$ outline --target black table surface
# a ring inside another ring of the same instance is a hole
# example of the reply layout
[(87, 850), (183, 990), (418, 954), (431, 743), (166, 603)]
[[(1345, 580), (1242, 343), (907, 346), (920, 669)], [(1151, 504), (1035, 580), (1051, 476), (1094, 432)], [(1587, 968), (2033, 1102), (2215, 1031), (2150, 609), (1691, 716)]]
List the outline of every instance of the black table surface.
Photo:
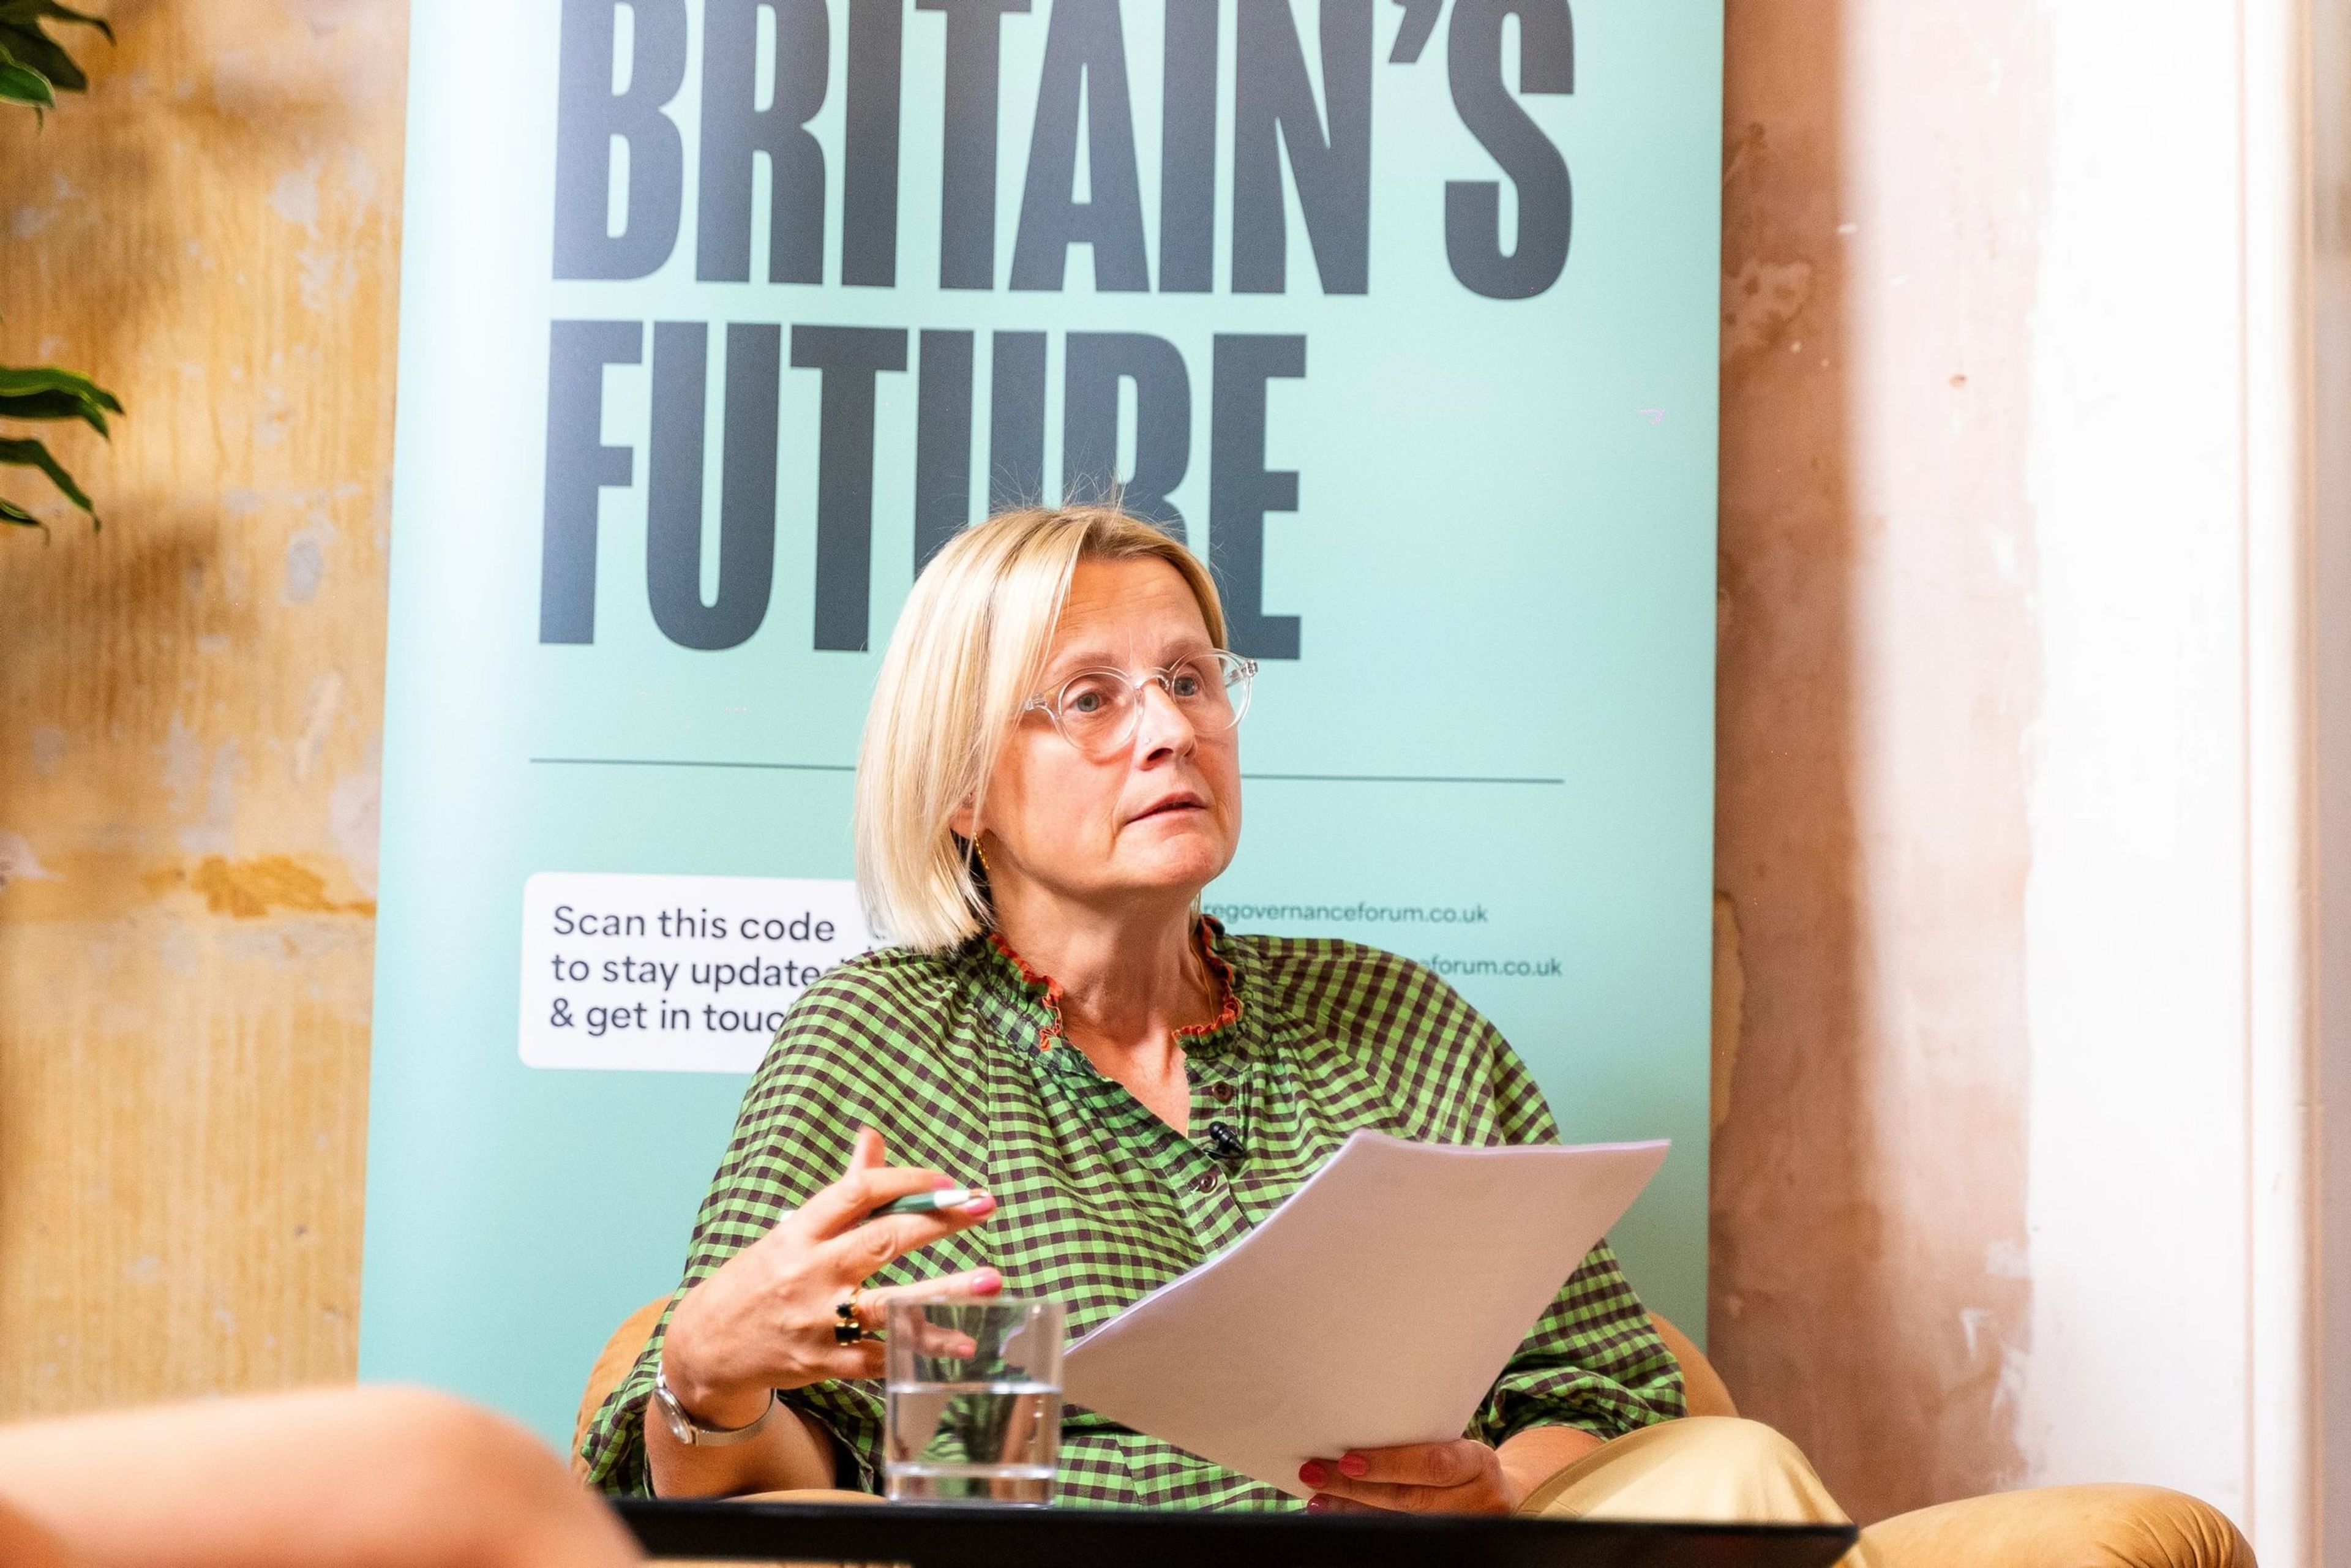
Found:
[(1386, 1565), (1442, 1564), (1444, 1568), (1827, 1568), (1850, 1547), (1857, 1531), (1850, 1525), (1747, 1525), (1524, 1520), (1503, 1517), (1334, 1516), (929, 1504), (874, 1505), (623, 1499), (616, 1506), (648, 1553), (655, 1557), (914, 1564), (918, 1568), (1383, 1568)]

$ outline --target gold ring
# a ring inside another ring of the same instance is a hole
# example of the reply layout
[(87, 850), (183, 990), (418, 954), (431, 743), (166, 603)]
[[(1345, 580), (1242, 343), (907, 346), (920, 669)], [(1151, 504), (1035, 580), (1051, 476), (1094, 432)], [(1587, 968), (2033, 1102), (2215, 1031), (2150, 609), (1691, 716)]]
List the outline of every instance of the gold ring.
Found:
[(833, 1325), (833, 1333), (837, 1345), (851, 1346), (864, 1342), (869, 1336), (860, 1315), (859, 1301), (862, 1285), (852, 1287), (847, 1295), (835, 1308), (836, 1321)]

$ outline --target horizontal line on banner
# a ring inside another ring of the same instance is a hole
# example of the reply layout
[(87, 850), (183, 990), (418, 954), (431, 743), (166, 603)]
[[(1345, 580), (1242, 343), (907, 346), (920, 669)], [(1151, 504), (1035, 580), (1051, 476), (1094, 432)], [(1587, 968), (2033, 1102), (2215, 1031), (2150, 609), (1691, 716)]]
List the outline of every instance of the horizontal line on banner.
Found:
[(1490, 786), (1563, 786), (1566, 781), (1563, 778), (1322, 774), (1243, 773), (1244, 779), (1282, 781), (1469, 785)]
[(845, 765), (725, 760), (613, 758), (531, 758), (531, 763), (540, 765), (693, 768), (849, 773), (855, 772), (854, 765)]
[[(1243, 773), (1244, 780), (1316, 782), (1468, 785), (1484, 786), (1564, 786), (1562, 778), (1267, 773)], [(854, 765), (694, 759), (611, 758), (533, 758), (528, 760), (538, 765), (691, 768), (854, 773)]]

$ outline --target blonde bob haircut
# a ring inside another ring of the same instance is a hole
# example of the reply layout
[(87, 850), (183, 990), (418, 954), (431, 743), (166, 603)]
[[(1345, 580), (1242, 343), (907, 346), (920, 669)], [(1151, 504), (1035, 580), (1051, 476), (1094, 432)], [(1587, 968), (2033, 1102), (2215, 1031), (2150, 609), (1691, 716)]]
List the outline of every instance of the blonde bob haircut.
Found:
[(1215, 647), (1227, 647), (1227, 628), (1218, 594), (1206, 567), (1186, 548), (1155, 527), (1111, 505), (1007, 511), (968, 529), (944, 547), (919, 576), (892, 635), (863, 732), (855, 783), (854, 837), (857, 882), (869, 920), (883, 938), (925, 951), (948, 951), (991, 925), (993, 914), (970, 847), (949, 825), (958, 806), (982, 807), (987, 779), (1038, 680), (1079, 560), (1164, 559), (1182, 576), (1196, 600)]

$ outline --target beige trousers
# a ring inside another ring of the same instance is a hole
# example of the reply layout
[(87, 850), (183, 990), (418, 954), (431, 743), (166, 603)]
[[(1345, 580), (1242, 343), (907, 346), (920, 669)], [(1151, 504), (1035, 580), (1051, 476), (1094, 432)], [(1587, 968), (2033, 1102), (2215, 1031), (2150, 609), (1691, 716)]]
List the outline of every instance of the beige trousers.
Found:
[[(2252, 1552), (2227, 1517), (2192, 1497), (2148, 1486), (2062, 1486), (1974, 1498), (1910, 1512), (1872, 1526), (1838, 1568), (2255, 1568)], [(1708, 1521), (1844, 1522), (1845, 1517), (1793, 1443), (1761, 1422), (1703, 1416), (1665, 1423), (1614, 1440), (1545, 1482), (1522, 1506), (1522, 1513), (1552, 1518), (1669, 1519)]]
[[(1669, 1520), (1710, 1522), (1843, 1523), (1849, 1521), (1793, 1443), (1762, 1423), (1728, 1416), (1692, 1416), (1649, 1427), (1610, 1442), (1544, 1482), (1520, 1507), (1524, 1515), (1558, 1519)], [(1857, 1545), (1840, 1561), (1837, 1568), (1874, 1568), (1866, 1543)]]

